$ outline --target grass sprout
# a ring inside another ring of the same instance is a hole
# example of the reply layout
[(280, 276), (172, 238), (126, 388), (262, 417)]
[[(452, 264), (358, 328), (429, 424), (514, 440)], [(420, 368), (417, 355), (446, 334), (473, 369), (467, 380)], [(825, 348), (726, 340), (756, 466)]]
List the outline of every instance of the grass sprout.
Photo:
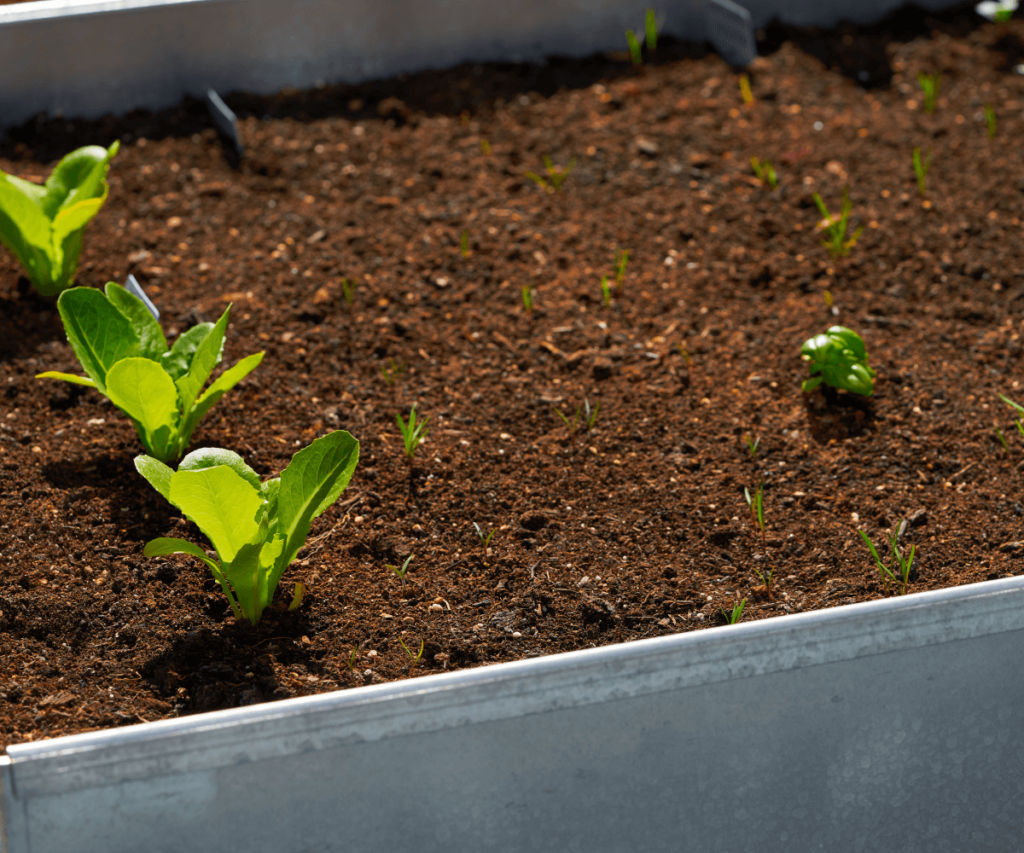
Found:
[(611, 290), (608, 281), (608, 276), (602, 276), (600, 284), (601, 288), (603, 302), (606, 307), (610, 307), (611, 303)]
[(764, 481), (762, 477), (753, 496), (745, 486), (744, 489), (744, 495), (747, 503), (751, 510), (760, 530), (762, 541), (764, 544), (766, 527), (764, 518), (763, 497), (763, 485)]
[(932, 152), (928, 153), (927, 157), (922, 159), (921, 148), (916, 146), (913, 150), (912, 157), (913, 166), (919, 193), (923, 198), (926, 194), (926, 180), (927, 174), (930, 168), (932, 157)]
[(402, 582), (404, 587), (406, 576), (410, 562), (414, 556), (410, 554), (399, 569), (397, 565), (385, 564), (385, 567), (393, 571)]
[(341, 279), (340, 284), (344, 301), (350, 308), (353, 306), (357, 285), (346, 277)]
[(592, 431), (596, 423), (600, 406), (600, 401), (596, 402), (593, 408), (590, 406), (589, 401), (585, 399), (583, 403), (578, 406), (574, 416), (571, 420), (560, 410), (556, 407), (552, 407), (554, 411), (563, 422), (569, 431), (571, 436), (574, 437), (580, 424), (580, 416), (582, 412), (584, 417), (583, 422), (587, 432)]
[(629, 258), (629, 250), (621, 249), (618, 253), (616, 258), (615, 267), (616, 295), (620, 294), (624, 280), (626, 270)]
[(521, 289), (521, 296), (524, 309), (527, 313), (532, 314), (534, 303), (533, 297), (534, 289), (528, 285), (523, 285)]
[(416, 655), (413, 654), (400, 637), (399, 641), (414, 666), (422, 657), (424, 651), (425, 645), (423, 640), (421, 640), (419, 651)]
[(635, 32), (631, 29), (627, 29), (625, 32), (627, 43), (631, 58), (633, 64), (638, 67), (642, 65), (641, 46), (640, 42), (637, 38)]
[(400, 359), (397, 363), (393, 358), (389, 357), (388, 360), (389, 364), (380, 367), (380, 372), (386, 384), (389, 388), (393, 388), (401, 378), (405, 371), (405, 366)]
[(760, 437), (753, 441), (748, 433), (744, 438), (751, 460), (756, 462), (756, 459), (760, 443)]
[(462, 232), (460, 239), (460, 249), (463, 259), (468, 258), (470, 253), (469, 246), (469, 232), (468, 229)]
[(888, 535), (891, 551), (889, 567), (884, 564), (871, 540), (861, 529), (857, 531), (871, 552), (883, 581), (884, 590), (888, 593), (890, 581), (894, 584), (902, 583), (902, 594), (906, 594), (910, 575), (913, 564), (916, 546), (911, 546), (909, 554), (905, 559), (898, 546), (898, 537)]
[(984, 113), (987, 130), (987, 133), (989, 140), (994, 139), (997, 131), (997, 117), (994, 108), (989, 104), (984, 104)]
[(416, 406), (415, 403), (410, 410), (407, 422), (402, 419), (400, 414), (396, 414), (396, 420), (403, 437), (405, 455), (411, 463), (414, 459), (416, 450), (428, 435), (429, 431), (426, 427), (430, 417), (423, 418), (418, 424)]
[(1023, 439), (1024, 437), (1024, 406), (1011, 400), (1000, 393), (999, 397), (1002, 401), (1016, 411), (1020, 417), (1015, 420), (1015, 424)]
[(1009, 453), (1011, 452), (1008, 444), (1003, 433), (997, 426), (995, 432), (998, 439), (1006, 451)]
[(484, 549), (487, 549), (492, 538), (496, 531), (496, 528), (492, 529), (485, 535), (482, 529), (478, 523), (474, 522), (473, 525), (477, 535)]
[(480, 145), (481, 153), (485, 155), (485, 156), (489, 156), (491, 152), (491, 146), (489, 142), (485, 137), (480, 140)]
[(746, 601), (746, 597), (732, 608), (731, 613), (721, 609), (720, 612), (730, 626), (738, 623), (742, 617)]
[(752, 106), (754, 102), (754, 98), (752, 93), (749, 76), (743, 72), (739, 77), (738, 83), (742, 99), (745, 106)]
[(756, 157), (751, 157), (750, 162), (755, 175), (762, 185), (769, 187), (773, 190), (777, 189), (778, 183), (777, 175), (770, 162), (766, 159), (763, 161)]
[(762, 582), (764, 586), (767, 595), (770, 599), (772, 594), (771, 587), (775, 567), (773, 565), (765, 574), (755, 567), (754, 571)]
[(827, 234), (827, 238), (822, 241), (822, 245), (826, 247), (834, 261), (846, 256), (856, 243), (864, 229), (863, 225), (857, 228), (853, 235), (848, 237), (849, 221), (852, 204), (849, 199), (848, 188), (844, 188), (840, 215), (838, 219), (832, 216), (825, 205), (820, 195), (815, 192), (813, 197), (824, 219), (819, 225)]
[(534, 172), (528, 171), (524, 174), (548, 193), (560, 192), (563, 184), (576, 165), (576, 158), (572, 157), (568, 166), (564, 169), (560, 169), (554, 165), (549, 155), (544, 155), (542, 159), (548, 176), (547, 180)]
[(928, 74), (921, 72), (916, 76), (924, 96), (923, 103), (923, 109), (928, 114), (932, 114), (935, 110), (940, 90), (942, 74)]

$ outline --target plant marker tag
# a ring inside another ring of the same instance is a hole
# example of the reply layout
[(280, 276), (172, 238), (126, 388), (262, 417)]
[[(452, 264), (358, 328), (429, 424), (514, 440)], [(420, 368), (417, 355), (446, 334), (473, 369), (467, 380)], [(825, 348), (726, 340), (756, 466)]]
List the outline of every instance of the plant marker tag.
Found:
[(133, 274), (129, 274), (125, 284), (125, 290), (140, 299), (155, 319), (159, 320), (161, 314), (154, 304), (145, 293)]
[(214, 90), (210, 89), (206, 94), (206, 101), (209, 112), (218, 130), (232, 145), (240, 159), (244, 151), (237, 129), (237, 117)]
[(746, 67), (757, 55), (753, 24), (749, 11), (731, 0), (705, 0), (704, 15), (708, 38), (722, 58), (735, 67)]

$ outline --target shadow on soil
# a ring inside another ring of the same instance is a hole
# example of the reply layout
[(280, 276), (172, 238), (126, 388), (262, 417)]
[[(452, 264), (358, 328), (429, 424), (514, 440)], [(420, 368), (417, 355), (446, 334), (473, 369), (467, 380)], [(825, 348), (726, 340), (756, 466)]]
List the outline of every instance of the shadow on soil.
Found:
[(809, 431), (816, 442), (826, 444), (832, 440), (840, 440), (861, 435), (873, 427), (876, 417), (873, 399), (838, 391), (827, 386), (819, 386), (819, 390), (812, 394), (803, 395)]

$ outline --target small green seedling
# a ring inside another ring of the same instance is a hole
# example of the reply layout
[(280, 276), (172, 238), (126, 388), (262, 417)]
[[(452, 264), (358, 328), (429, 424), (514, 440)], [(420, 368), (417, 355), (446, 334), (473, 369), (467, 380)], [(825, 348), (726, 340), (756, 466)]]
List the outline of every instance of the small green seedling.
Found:
[(984, 114), (986, 123), (988, 139), (991, 140), (995, 138), (997, 130), (997, 116), (994, 109), (991, 105), (987, 104), (984, 107)]
[(474, 522), (473, 525), (477, 535), (484, 549), (487, 549), (496, 529), (492, 529), (485, 535), (482, 529), (478, 523)]
[(602, 299), (605, 307), (611, 307), (611, 289), (608, 283), (608, 276), (602, 276), (600, 284), (602, 295)]
[(203, 391), (212, 371), (221, 360), (230, 304), (216, 324), (202, 322), (180, 335), (169, 349), (160, 325), (140, 299), (112, 281), (103, 291), (82, 287), (71, 288), (60, 294), (57, 305), (69, 342), (87, 376), (50, 371), (39, 374), (37, 378), (55, 379), (95, 388), (131, 419), (147, 453), (165, 463), (181, 458), (202, 418), (223, 396), (261, 363), (263, 352), (242, 359)]
[(480, 140), (480, 147), (482, 155), (489, 156), (491, 153), (491, 146), (489, 142), (485, 137)]
[(142, 455), (135, 458), (136, 469), (168, 501), (199, 527), (216, 549), (216, 560), (192, 542), (174, 538), (158, 538), (146, 543), (143, 554), (148, 557), (187, 554), (198, 558), (208, 567), (227, 598), (234, 616), (255, 625), (272, 599), (281, 577), (304, 545), (313, 520), (334, 504), (350, 481), (358, 462), (359, 444), (348, 432), (338, 430), (318, 439), (295, 454), (280, 476), (264, 482), (235, 452), (218, 448), (206, 448), (189, 453), (175, 471), (153, 457)]
[[(890, 566), (886, 566), (881, 560), (875, 547), (868, 536), (863, 531), (857, 530), (870, 551), (882, 578), (885, 592), (888, 593), (890, 580), (894, 583), (902, 583), (902, 594), (906, 595), (914, 559), (916, 546), (911, 546), (909, 556), (904, 558), (898, 546), (898, 537), (888, 535), (891, 548)], [(898, 569), (898, 574), (894, 569)]]
[(677, 342), (676, 346), (688, 369), (691, 367), (692, 360), (692, 356), (686, 347), (682, 342)]
[(765, 539), (766, 528), (764, 516), (763, 499), (763, 479), (762, 477), (753, 496), (750, 493), (748, 489), (744, 486), (744, 493), (746, 501), (752, 512), (759, 528), (763, 543)]
[(572, 157), (568, 166), (564, 169), (560, 169), (554, 166), (549, 156), (545, 155), (542, 157), (548, 176), (548, 180), (531, 171), (525, 172), (525, 176), (531, 179), (547, 192), (552, 193), (560, 191), (563, 184), (576, 165), (576, 158)]
[(460, 249), (463, 259), (467, 259), (470, 253), (469, 246), (469, 234), (468, 230), (463, 230), (460, 240)]
[(768, 187), (772, 190), (776, 189), (778, 185), (777, 175), (772, 165), (767, 159), (762, 161), (755, 157), (751, 157), (751, 165), (755, 175), (762, 185)]
[(1010, 453), (1010, 449), (1005, 437), (1001, 430), (996, 426), (995, 431), (996, 435), (999, 441), (1007, 452)]
[(394, 565), (389, 564), (385, 564), (385, 567), (393, 571), (402, 582), (404, 587), (405, 580), (409, 565), (414, 556), (410, 554), (403, 563), (400, 568)]
[(384, 380), (386, 385), (390, 388), (394, 387), (401, 378), (405, 371), (405, 366), (400, 359), (397, 363), (393, 357), (388, 357), (388, 365), (382, 365), (380, 368), (381, 375)]
[(592, 431), (596, 423), (600, 406), (600, 401), (596, 402), (592, 409), (589, 402), (586, 398), (583, 403), (578, 406), (573, 419), (571, 420), (556, 407), (552, 407), (555, 412), (564, 423), (568, 429), (571, 437), (575, 436), (579, 424), (581, 412), (584, 416), (584, 423), (587, 432)]
[(754, 570), (757, 575), (764, 585), (767, 596), (771, 598), (772, 594), (771, 589), (772, 580), (775, 569), (774, 565), (764, 573), (755, 567)]
[(55, 297), (74, 283), (86, 227), (106, 201), (109, 191), (106, 179), (110, 162), (120, 148), (116, 140), (107, 150), (96, 145), (80, 148), (64, 156), (42, 186), (0, 171), (0, 242), (15, 255), (33, 286), (43, 297)]
[(356, 285), (355, 281), (351, 281), (346, 277), (341, 279), (340, 283), (342, 291), (343, 298), (348, 307), (351, 309), (353, 305), (356, 291)]
[(754, 99), (750, 83), (750, 79), (748, 75), (744, 73), (739, 75), (738, 83), (741, 95), (744, 105), (748, 107), (753, 105)]
[(403, 420), (400, 414), (396, 414), (396, 420), (403, 437), (405, 454), (410, 463), (412, 463), (417, 449), (427, 436), (429, 431), (426, 427), (430, 417), (423, 418), (418, 424), (416, 406), (414, 404), (410, 410), (407, 422)]
[(353, 647), (349, 657), (348, 666), (350, 670), (354, 670), (355, 660), (358, 654), (358, 647)]
[(916, 75), (924, 96), (923, 105), (924, 111), (928, 114), (932, 114), (935, 110), (940, 90), (942, 74), (927, 74), (922, 72)]
[(523, 285), (521, 289), (521, 297), (524, 310), (529, 314), (532, 314), (534, 303), (533, 297), (534, 289), (528, 285)]
[(867, 396), (873, 395), (873, 379), (877, 373), (867, 365), (868, 356), (862, 338), (850, 329), (840, 326), (831, 326), (827, 332), (813, 337), (804, 342), (801, 349), (801, 358), (810, 363), (811, 377), (803, 382), (801, 387), (804, 393), (811, 393), (823, 382), (829, 386)]
[(932, 155), (930, 151), (927, 157), (922, 159), (920, 147), (914, 147), (912, 156), (913, 167), (917, 182), (918, 190), (923, 198), (926, 194), (926, 177), (931, 165)]
[(823, 218), (822, 222), (819, 226), (827, 232), (829, 238), (822, 240), (822, 245), (826, 247), (834, 261), (846, 256), (856, 243), (864, 229), (863, 225), (858, 228), (851, 237), (846, 237), (849, 226), (849, 217), (852, 207), (848, 194), (848, 188), (844, 188), (840, 217), (836, 219), (830, 214), (821, 197), (818, 193), (814, 193), (813, 197)]
[(641, 44), (632, 29), (627, 29), (625, 32), (626, 39), (632, 62), (635, 66), (639, 67), (642, 65)]
[(1021, 405), (1000, 394), (999, 397), (1002, 401), (1016, 411), (1021, 417), (1015, 420), (1015, 424), (1023, 439), (1024, 437), (1024, 406)]
[(748, 450), (749, 455), (752, 461), (756, 462), (756, 459), (760, 443), (760, 437), (753, 441), (748, 433), (744, 437)]
[(731, 613), (720, 609), (720, 612), (730, 626), (738, 623), (742, 617), (743, 611), (745, 606), (746, 598), (744, 598), (732, 608)]
[(629, 250), (618, 250), (615, 265), (616, 295), (620, 296), (624, 280), (625, 274), (629, 258)]
[(657, 49), (658, 27), (654, 9), (648, 8), (645, 14), (645, 34), (646, 46), (651, 53), (656, 53)]
[(400, 637), (399, 641), (411, 661), (413, 666), (418, 663), (422, 656), (424, 651), (425, 645), (423, 639), (421, 642), (418, 654), (414, 655), (409, 649)]

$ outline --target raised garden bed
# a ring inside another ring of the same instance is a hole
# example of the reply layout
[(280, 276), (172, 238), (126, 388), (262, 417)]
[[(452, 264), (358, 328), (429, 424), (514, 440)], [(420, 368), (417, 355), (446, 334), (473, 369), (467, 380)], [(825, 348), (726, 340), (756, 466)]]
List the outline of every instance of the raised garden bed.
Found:
[[(319, 433), (342, 426), (362, 440), (363, 457), (345, 501), (319, 520), (313, 543), (285, 579), (309, 585), (300, 612), (273, 611), (256, 629), (234, 622), (207, 572), (182, 558), (147, 560), (140, 553), (146, 540), (170, 533), (201, 541), (131, 469), (139, 445), (130, 424), (95, 394), (37, 382), (36, 372), (77, 369), (53, 308), (26, 293), (9, 253), (0, 254), (0, 424), (0, 645), (5, 663), (0, 720), (6, 744), (701, 629), (745, 597), (744, 622), (886, 596), (855, 528), (863, 526), (876, 542), (904, 517), (919, 558), (911, 592), (954, 586), (1020, 572), (1024, 521), (1019, 486), (1023, 445), (997, 392), (1019, 400), (1024, 279), (1020, 246), (1021, 176), (1010, 142), (1020, 137), (1024, 79), (1009, 70), (1020, 60), (1022, 25), (980, 26), (964, 11), (935, 18), (905, 13), (873, 29), (813, 33), (768, 29), (751, 76), (754, 105), (744, 107), (735, 75), (717, 58), (671, 43), (639, 74), (620, 56), (528, 66), (474, 66), (354, 87), (261, 98), (229, 94), (247, 151), (238, 171), (229, 167), (201, 104), (95, 122), (38, 121), (7, 132), (0, 168), (42, 178), (56, 158), (77, 145), (123, 140), (111, 172), (111, 199), (88, 233), (79, 283), (96, 285), (134, 273), (158, 304), (170, 335), (235, 304), (227, 362), (262, 347), (265, 363), (197, 432), (197, 444), (232, 447), (266, 477)], [(878, 375), (873, 399), (801, 391), (800, 343), (836, 321), (861, 332)], [(833, 263), (820, 245), (813, 191), (837, 208), (845, 185), (863, 234), (847, 259)], [(415, 403), (432, 430), (413, 467), (403, 460), (394, 415)], [(524, 173), (541, 171), (544, 154), (574, 169), (559, 193), (545, 193)], [(604, 306), (599, 283), (623, 248), (631, 253), (621, 295)], [(762, 544), (742, 495), (764, 478), (767, 537)], [(582, 402), (601, 403), (594, 429), (571, 434), (552, 409), (570, 416)], [(910, 161), (914, 146), (933, 152), (926, 199), (918, 198)], [(944, 74), (936, 111), (923, 114), (917, 72)], [(751, 155), (775, 162), (781, 186), (771, 193), (752, 179)], [(986, 136), (985, 103), (999, 116), (995, 139)], [(405, 583), (385, 567), (413, 556)], [(770, 599), (753, 571), (775, 568)], [(343, 300), (342, 278), (358, 284), (351, 307)], [(473, 527), (497, 531), (485, 551)], [(522, 287), (534, 288), (532, 314), (523, 310)], [(413, 667), (399, 641), (425, 654)], [(761, 439), (755, 461), (743, 439)]]

